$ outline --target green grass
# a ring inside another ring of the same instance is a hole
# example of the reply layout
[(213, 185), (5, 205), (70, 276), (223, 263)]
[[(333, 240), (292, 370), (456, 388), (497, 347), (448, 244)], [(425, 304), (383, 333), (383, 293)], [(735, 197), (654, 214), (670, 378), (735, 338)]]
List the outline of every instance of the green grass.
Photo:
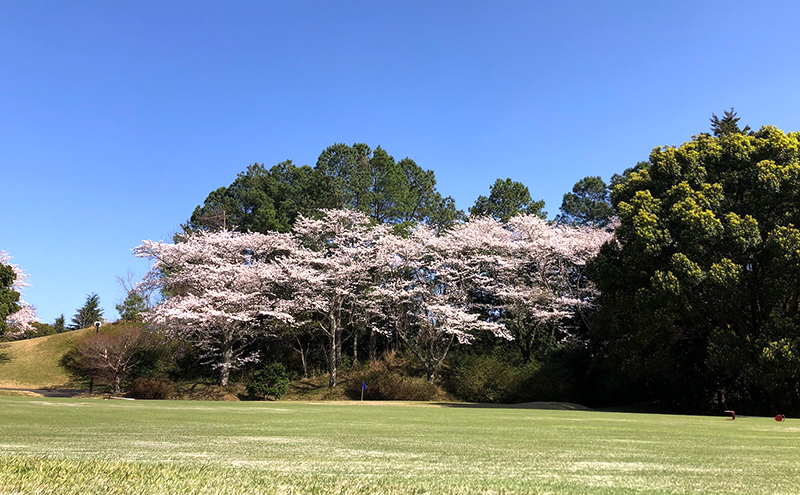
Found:
[(0, 493), (118, 494), (143, 493), (197, 493), (220, 494), (267, 493), (534, 493), (617, 494), (635, 493), (800, 494), (800, 427), (791, 420), (781, 423), (765, 418), (742, 418), (732, 421), (721, 418), (477, 407), (394, 404), (230, 403), (104, 401), (96, 399), (44, 399), (0, 397)]
[(72, 346), (76, 340), (87, 332), (95, 330), (91, 328), (63, 333), (49, 336), (11, 342), (0, 343), (0, 388), (26, 388), (31, 389), (68, 388), (72, 385), (70, 375), (59, 365), (59, 360)]

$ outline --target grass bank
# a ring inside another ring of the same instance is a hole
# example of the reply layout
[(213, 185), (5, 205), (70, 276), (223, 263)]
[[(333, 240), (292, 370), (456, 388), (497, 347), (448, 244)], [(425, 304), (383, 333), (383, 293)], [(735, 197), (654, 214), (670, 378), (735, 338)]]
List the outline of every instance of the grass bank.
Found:
[(71, 348), (75, 341), (86, 333), (95, 329), (91, 328), (42, 337), (11, 342), (0, 342), (0, 388), (54, 389), (59, 388), (68, 388), (72, 386), (71, 379), (68, 373), (59, 364), (60, 358)]
[(208, 403), (165, 401), (115, 401), (0, 397), (0, 493), (120, 494), (125, 493), (340, 493), (471, 493), (672, 494), (677, 493), (800, 494), (800, 427), (790, 420), (780, 423), (764, 418), (742, 418), (732, 422), (723, 418), (477, 407), (461, 405), (266, 403)]

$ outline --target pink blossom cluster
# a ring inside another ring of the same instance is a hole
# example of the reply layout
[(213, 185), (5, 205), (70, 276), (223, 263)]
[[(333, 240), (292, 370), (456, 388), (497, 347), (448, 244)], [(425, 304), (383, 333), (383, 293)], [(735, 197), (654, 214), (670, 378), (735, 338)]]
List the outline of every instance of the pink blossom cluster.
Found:
[(32, 286), (28, 281), (28, 275), (22, 268), (15, 264), (9, 262), (13, 258), (5, 251), (0, 250), (0, 264), (10, 266), (16, 277), (11, 289), (20, 293), (20, 299), (18, 303), (21, 308), (6, 318), (7, 329), (6, 336), (13, 338), (21, 336), (27, 331), (36, 331), (32, 324), (39, 321), (37, 317), (35, 307), (24, 301), (22, 298), (23, 288)]

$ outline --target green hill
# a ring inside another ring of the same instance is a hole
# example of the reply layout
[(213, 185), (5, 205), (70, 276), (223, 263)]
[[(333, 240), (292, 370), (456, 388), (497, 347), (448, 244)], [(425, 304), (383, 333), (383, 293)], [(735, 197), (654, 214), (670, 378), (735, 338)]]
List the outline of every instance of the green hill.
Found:
[(4, 343), (0, 343), (0, 388), (39, 389), (47, 389), (70, 388), (71, 379), (67, 372), (59, 364), (60, 359), (71, 347), (78, 338), (94, 329), (88, 328), (82, 330), (72, 331), (59, 334), (25, 340)]

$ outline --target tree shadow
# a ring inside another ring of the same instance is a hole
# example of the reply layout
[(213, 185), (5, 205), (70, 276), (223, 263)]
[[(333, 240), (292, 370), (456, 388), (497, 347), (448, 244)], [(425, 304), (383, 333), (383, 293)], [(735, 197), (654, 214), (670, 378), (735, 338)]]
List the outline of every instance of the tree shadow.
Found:
[(4, 364), (11, 361), (11, 357), (10, 356), (6, 350), (8, 346), (8, 344), (0, 344), (0, 364)]
[(435, 402), (431, 404), (442, 407), (482, 409), (482, 408), (501, 409), (530, 409), (547, 410), (570, 411), (594, 411), (594, 409), (579, 404), (564, 402), (531, 402), (512, 404), (484, 403), (465, 403)]

